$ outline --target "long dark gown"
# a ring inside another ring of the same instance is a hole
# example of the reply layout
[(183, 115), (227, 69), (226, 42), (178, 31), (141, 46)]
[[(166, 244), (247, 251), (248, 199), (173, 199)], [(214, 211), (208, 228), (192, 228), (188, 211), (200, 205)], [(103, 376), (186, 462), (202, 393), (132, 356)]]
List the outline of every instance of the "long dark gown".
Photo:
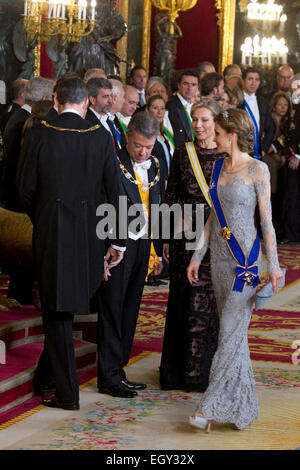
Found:
[[(191, 287), (187, 279), (186, 269), (194, 252), (185, 249), (186, 239), (170, 239), (170, 260), (169, 268), (170, 286), (166, 317), (160, 373), (160, 382), (162, 389), (177, 389), (202, 392), (206, 390), (212, 360), (217, 347), (218, 333), (218, 317), (216, 303), (212, 285), (210, 265), (210, 253), (206, 254), (199, 271), (199, 282)], [(186, 204), (204, 204), (205, 223), (210, 213), (210, 208), (205, 199), (198, 184), (188, 157), (186, 146), (176, 149), (172, 159), (166, 194), (166, 203), (170, 206), (175, 203)], [(225, 157), (225, 153), (217, 153), (217, 149), (203, 149), (195, 145), (195, 146), (205, 179), (209, 185), (214, 160)], [(196, 214), (193, 210), (193, 219)]]

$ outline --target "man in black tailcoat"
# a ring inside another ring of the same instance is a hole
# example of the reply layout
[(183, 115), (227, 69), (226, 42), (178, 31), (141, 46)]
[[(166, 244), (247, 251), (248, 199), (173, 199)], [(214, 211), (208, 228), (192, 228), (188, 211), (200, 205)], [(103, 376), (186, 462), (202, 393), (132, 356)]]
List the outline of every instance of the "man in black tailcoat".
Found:
[[(128, 210), (123, 212), (130, 213), (139, 204), (146, 203), (143, 211), (139, 205), (141, 213), (141, 221), (134, 230), (135, 221), (134, 216), (128, 218), (128, 235), (124, 257), (121, 263), (113, 270), (108, 282), (103, 283), (99, 292), (100, 304), (98, 335), (98, 382), (99, 392), (108, 394), (112, 396), (129, 398), (137, 395), (136, 390), (146, 388), (145, 384), (131, 382), (127, 379), (124, 368), (128, 363), (133, 341), (145, 279), (147, 274), (151, 243), (150, 234), (154, 232), (159, 222), (159, 215), (151, 217), (154, 213), (154, 204), (164, 203), (165, 183), (165, 166), (160, 164), (159, 159), (152, 157), (152, 150), (159, 131), (159, 125), (157, 120), (144, 111), (133, 116), (126, 131), (127, 146), (118, 152), (121, 192), (127, 202)], [(160, 236), (152, 241), (158, 258), (162, 256), (162, 243)], [(162, 268), (162, 263), (160, 259), (155, 274), (159, 274)], [(144, 197), (148, 197), (148, 208)], [(151, 223), (145, 222), (151, 219)]]
[[(83, 81), (77, 78), (69, 78), (60, 83), (57, 90), (60, 114), (51, 123), (44, 121), (37, 127), (27, 132), (18, 169), (17, 182), (21, 200), (33, 223), (33, 253), (40, 292), (45, 340), (44, 350), (40, 359), (35, 378), (35, 386), (40, 388), (40, 395), (50, 385), (49, 381), (51, 376), (56, 390), (54, 397), (42, 400), (42, 404), (49, 407), (73, 410), (79, 409), (79, 392), (72, 334), (72, 323), (74, 314), (89, 314), (89, 301), (100, 286), (103, 275), (107, 276), (107, 269), (104, 265), (104, 241), (97, 238), (96, 231), (97, 220), (96, 209), (101, 200), (101, 191), (105, 188), (108, 203), (117, 208), (119, 192), (118, 181), (118, 170), (110, 137), (100, 126), (91, 126), (84, 118), (88, 103), (88, 97), (86, 87)], [(126, 243), (121, 241), (115, 250), (111, 245), (107, 252), (105, 261), (112, 267), (122, 259), (123, 253), (119, 250)]]

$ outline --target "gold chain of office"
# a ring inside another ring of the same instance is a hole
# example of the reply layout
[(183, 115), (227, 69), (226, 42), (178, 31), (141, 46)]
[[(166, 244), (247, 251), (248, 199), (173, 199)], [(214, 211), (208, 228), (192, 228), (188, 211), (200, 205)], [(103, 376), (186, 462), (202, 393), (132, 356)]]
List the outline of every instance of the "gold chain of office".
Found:
[(160, 164), (158, 159), (154, 156), (152, 156), (155, 162), (157, 171), (156, 175), (152, 182), (148, 183), (148, 185), (146, 185), (135, 179), (134, 178), (118, 158), (120, 168), (125, 177), (132, 183), (136, 185), (142, 185), (141, 189), (145, 192), (148, 191), (160, 181)]

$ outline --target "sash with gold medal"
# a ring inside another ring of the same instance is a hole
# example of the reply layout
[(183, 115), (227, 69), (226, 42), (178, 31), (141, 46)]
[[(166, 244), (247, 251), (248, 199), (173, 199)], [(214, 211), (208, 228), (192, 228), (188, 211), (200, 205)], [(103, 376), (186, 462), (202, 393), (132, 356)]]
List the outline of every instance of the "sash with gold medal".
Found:
[(235, 277), (233, 281), (232, 290), (235, 291), (242, 292), (244, 288), (245, 284), (247, 284), (255, 288), (261, 283), (258, 273), (258, 267), (256, 263), (259, 255), (260, 247), (258, 234), (257, 234), (247, 258), (245, 255), (238, 241), (229, 228), (226, 219), (218, 196), (217, 185), (220, 173), (224, 160), (224, 159), (215, 161), (212, 174), (210, 190), (209, 192), (213, 206), (214, 211), (221, 228), (222, 236), (226, 242), (230, 252), (237, 263), (235, 270)]

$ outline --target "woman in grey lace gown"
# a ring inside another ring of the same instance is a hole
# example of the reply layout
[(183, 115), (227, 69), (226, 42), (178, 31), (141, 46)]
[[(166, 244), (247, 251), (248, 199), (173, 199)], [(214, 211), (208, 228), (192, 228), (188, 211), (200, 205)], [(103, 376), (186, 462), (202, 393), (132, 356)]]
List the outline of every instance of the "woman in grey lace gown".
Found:
[[(237, 262), (233, 257), (222, 234), (216, 213), (212, 211), (199, 241), (198, 247), (193, 256), (187, 271), (190, 283), (196, 282), (199, 267), (207, 249), (210, 245), (212, 278), (220, 320), (220, 327), (218, 347), (213, 359), (209, 380), (209, 386), (202, 396), (194, 416), (188, 418), (191, 425), (209, 430), (210, 423), (231, 423), (238, 429), (243, 429), (258, 417), (258, 404), (249, 350), (247, 332), (251, 316), (255, 294), (255, 288), (245, 282), (242, 292), (232, 290)], [(217, 184), (218, 196), (229, 228), (236, 238), (244, 253), (248, 255), (256, 237), (256, 231), (254, 213), (258, 202), (260, 219), (267, 256), (269, 277), (274, 291), (278, 290), (282, 277), (277, 258), (276, 239), (272, 221), (270, 199), (270, 179), (267, 165), (249, 156), (253, 146), (253, 128), (251, 120), (244, 110), (231, 109), (220, 114), (216, 119), (216, 141), (219, 151), (226, 151), (230, 157), (224, 159)], [(261, 251), (257, 261), (259, 276), (262, 269)]]

